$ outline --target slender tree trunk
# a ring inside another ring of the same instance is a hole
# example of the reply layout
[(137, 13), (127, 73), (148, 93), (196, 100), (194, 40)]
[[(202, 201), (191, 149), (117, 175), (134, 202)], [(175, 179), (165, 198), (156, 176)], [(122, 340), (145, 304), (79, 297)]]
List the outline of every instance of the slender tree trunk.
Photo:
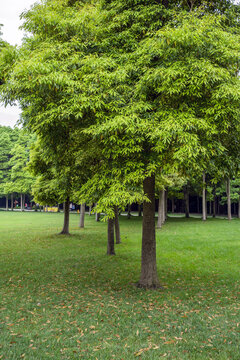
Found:
[(59, 214), (60, 210), (60, 204), (58, 202), (57, 206), (58, 210), (57, 211)]
[(115, 255), (114, 246), (114, 219), (108, 219), (108, 236), (107, 251), (107, 255)]
[(214, 193), (213, 207), (213, 218), (217, 217), (216, 216), (216, 196)]
[(175, 211), (174, 206), (175, 206), (174, 202), (174, 198), (172, 198), (171, 201), (172, 209), (172, 213), (176, 212)]
[(240, 220), (240, 196), (239, 194), (238, 203), (238, 217)]
[(25, 193), (23, 196), (23, 209), (25, 209)]
[(220, 215), (220, 205), (219, 196), (217, 196), (217, 214)]
[(92, 207), (93, 206), (89, 205), (89, 216), (91, 216), (91, 213)]
[(114, 210), (115, 216), (114, 220), (115, 228), (116, 244), (120, 244), (121, 242), (120, 232), (119, 219), (119, 214), (118, 207), (116, 206), (114, 206)]
[(140, 280), (138, 284), (139, 287), (148, 288), (154, 288), (159, 287), (159, 282), (157, 273), (156, 258), (156, 249), (155, 226), (155, 176), (153, 175), (150, 177), (145, 178), (143, 184), (144, 194), (146, 194), (150, 202), (143, 202), (143, 215), (142, 238), (142, 245), (141, 268), (141, 273)]
[(131, 206), (132, 205), (128, 204), (127, 211), (127, 218), (130, 219), (131, 217)]
[(6, 211), (8, 211), (8, 193), (6, 196)]
[(189, 195), (188, 186), (185, 186), (184, 188), (184, 192), (185, 208), (185, 217), (188, 218), (189, 218)]
[(140, 204), (138, 204), (138, 216), (141, 217), (142, 215), (142, 205)]
[(60, 235), (69, 235), (69, 216), (70, 212), (69, 208), (70, 204), (70, 200), (68, 196), (66, 200), (64, 203), (64, 222), (62, 232), (61, 230)]
[(163, 190), (162, 205), (162, 226), (165, 222), (166, 218), (166, 211), (165, 200), (166, 192), (167, 191)]
[(14, 205), (13, 196), (13, 192), (11, 195), (11, 211), (13, 211)]
[(209, 206), (209, 214), (212, 215), (212, 202), (210, 199)]
[(100, 220), (100, 213), (95, 213), (95, 219), (98, 223)]
[(21, 211), (25, 210), (23, 208), (23, 194), (21, 194)]
[(167, 219), (168, 205), (168, 189), (165, 190), (164, 199), (164, 223)]
[(227, 201), (227, 206), (228, 220), (231, 220), (232, 219), (231, 212), (231, 189), (230, 178), (228, 178), (226, 184)]
[(46, 210), (44, 211), (48, 212), (48, 205), (46, 205), (45, 208)]
[(79, 226), (80, 228), (84, 228), (84, 224), (85, 212), (85, 203), (83, 203), (82, 205), (81, 203), (80, 212), (80, 217)]
[[(97, 222), (100, 221), (100, 213), (95, 212), (95, 219)], [(95, 206), (97, 205), (96, 203)]]
[(164, 222), (165, 217), (164, 213), (165, 207), (164, 194), (165, 196), (165, 190), (162, 190), (159, 194), (158, 210), (158, 214), (157, 227), (158, 229), (161, 228)]
[(206, 180), (205, 171), (203, 174), (203, 184), (202, 199), (202, 220), (205, 221), (206, 221), (207, 216), (206, 215)]

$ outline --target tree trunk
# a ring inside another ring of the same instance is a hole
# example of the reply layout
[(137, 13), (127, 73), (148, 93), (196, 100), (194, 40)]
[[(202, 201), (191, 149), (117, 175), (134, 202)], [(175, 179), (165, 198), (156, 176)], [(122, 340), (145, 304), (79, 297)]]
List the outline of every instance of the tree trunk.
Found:
[(175, 206), (174, 202), (174, 198), (172, 198), (171, 201), (172, 209), (172, 213), (176, 212), (175, 211), (174, 206)]
[(142, 215), (142, 208), (141, 204), (138, 204), (138, 216), (141, 217)]
[(162, 190), (159, 194), (158, 210), (158, 214), (157, 227), (158, 229), (161, 228), (164, 222), (165, 214), (164, 216), (165, 205), (164, 207), (165, 203), (164, 199), (165, 191), (166, 190)]
[(6, 195), (6, 211), (8, 211), (8, 195)]
[(127, 209), (128, 209), (127, 212), (127, 218), (130, 219), (131, 217), (131, 206), (129, 203)]
[(227, 206), (228, 220), (231, 220), (232, 219), (231, 214), (231, 189), (230, 178), (228, 178), (226, 184), (227, 201)]
[(148, 288), (154, 288), (159, 287), (159, 283), (158, 279), (156, 261), (156, 249), (155, 226), (155, 176), (153, 175), (144, 179), (143, 185), (144, 193), (148, 198), (151, 201), (149, 202), (144, 201), (143, 206), (143, 215), (142, 238), (142, 245), (141, 268), (141, 273), (140, 280), (138, 284), (139, 287)]
[[(100, 221), (100, 213), (95, 212), (95, 219), (97, 222)], [(96, 203), (95, 206), (97, 205)]]
[(210, 199), (209, 204), (209, 214), (212, 215), (212, 202)]
[(164, 195), (164, 223), (167, 219), (168, 203), (168, 189), (166, 189)]
[(69, 211), (70, 201), (68, 196), (66, 200), (64, 203), (64, 222), (62, 232), (61, 230), (60, 235), (69, 235), (69, 219), (70, 209)]
[(205, 221), (206, 221), (207, 216), (206, 218), (206, 180), (205, 171), (203, 174), (203, 184), (202, 199), (202, 220)]
[(92, 208), (90, 204), (89, 206), (89, 216), (91, 216), (91, 212)]
[(11, 194), (11, 195), (11, 210), (12, 212), (14, 207), (13, 194)]
[(23, 206), (23, 194), (21, 194), (21, 211), (24, 211)]
[(83, 203), (82, 205), (81, 203), (80, 212), (80, 219), (79, 226), (80, 228), (84, 228), (84, 224), (85, 212), (85, 203)]
[(58, 203), (57, 205), (58, 209), (57, 211), (59, 214), (60, 210), (60, 204)]
[(107, 251), (107, 255), (115, 255), (114, 246), (114, 219), (108, 219), (108, 236)]
[(213, 218), (217, 217), (216, 216), (216, 196), (214, 193), (213, 207)]
[(97, 213), (96, 211), (95, 215), (95, 219), (98, 223), (100, 220), (100, 213)]
[(189, 195), (188, 186), (185, 186), (184, 188), (184, 192), (185, 208), (185, 217), (188, 218), (189, 218)]
[(217, 197), (217, 214), (220, 215), (220, 200), (218, 196)]
[(114, 222), (115, 228), (116, 244), (120, 244), (121, 242), (120, 232), (119, 219), (119, 214), (118, 207), (116, 206), (114, 206), (114, 211), (115, 215)]

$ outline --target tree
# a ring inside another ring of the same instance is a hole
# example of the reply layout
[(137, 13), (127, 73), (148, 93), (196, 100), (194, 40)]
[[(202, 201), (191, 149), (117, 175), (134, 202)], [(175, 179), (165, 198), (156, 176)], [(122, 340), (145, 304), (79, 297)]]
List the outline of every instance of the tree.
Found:
[[(33, 33), (33, 38), (25, 43), (20, 60), (14, 67), (5, 91), (5, 100), (18, 99), (22, 105), (24, 124), (51, 142), (59, 128), (78, 129), (89, 138), (89, 144), (95, 142), (101, 160), (92, 165), (92, 176), (79, 191), (81, 201), (90, 200), (98, 188), (98, 210), (105, 210), (110, 218), (114, 217), (113, 206), (136, 202), (143, 203), (143, 228), (142, 249), (142, 269), (139, 287), (157, 287), (155, 224), (155, 177), (165, 165), (176, 161), (189, 167), (203, 159), (207, 160), (217, 152), (223, 151), (227, 145), (222, 143), (222, 137), (230, 127), (233, 132), (238, 130), (239, 81), (235, 74), (239, 56), (239, 36), (233, 33), (235, 24), (229, 16), (231, 5), (230, 1), (213, 2), (198, 12), (193, 11), (193, 2), (183, 2), (183, 9), (191, 9), (192, 13), (174, 17), (174, 9), (179, 10), (179, 2), (157, 1), (153, 0), (143, 4), (141, 0), (129, 2), (102, 0), (97, 8), (87, 4), (82, 6), (77, 2), (70, 6), (61, 1), (51, 1), (42, 6), (37, 5), (25, 15), (25, 28)], [(226, 16), (208, 15), (209, 11), (213, 13), (225, 12)]]
[(9, 181), (7, 184), (8, 192), (14, 193), (19, 193), (21, 197), (21, 210), (25, 209), (24, 208), (24, 194), (31, 194), (31, 188), (34, 181), (34, 178), (26, 169), (29, 160), (30, 144), (34, 141), (34, 137), (28, 134), (21, 133), (17, 141), (11, 151), (11, 158), (9, 162), (11, 169)]

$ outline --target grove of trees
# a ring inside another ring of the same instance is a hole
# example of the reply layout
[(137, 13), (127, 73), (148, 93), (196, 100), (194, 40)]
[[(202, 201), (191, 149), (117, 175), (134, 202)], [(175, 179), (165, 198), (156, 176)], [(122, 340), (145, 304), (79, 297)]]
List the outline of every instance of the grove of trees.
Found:
[[(108, 254), (114, 254), (113, 220), (117, 213), (132, 203), (143, 203), (141, 276), (137, 286), (151, 288), (160, 287), (156, 265), (155, 216), (155, 195), (159, 196), (159, 227), (164, 223), (168, 196), (174, 200), (183, 188), (187, 218), (189, 214), (189, 192), (202, 193), (203, 220), (206, 219), (206, 204), (208, 199), (212, 207), (211, 212), (216, 215), (216, 197), (221, 195), (221, 201), (228, 203), (228, 218), (231, 218), (230, 178), (233, 186), (232, 199), (239, 202), (239, 153), (240, 147), (239, 108), (240, 96), (239, 67), (240, 46), (239, 27), (239, 6), (228, 0), (217, 1), (103, 0), (96, 1), (46, 0), (35, 4), (31, 9), (23, 14), (24, 23), (23, 28), (29, 33), (18, 50), (7, 46), (7, 50), (1, 50), (1, 100), (7, 104), (19, 103), (22, 111), (21, 123), (28, 135), (19, 135), (12, 148), (11, 137), (6, 135), (9, 130), (5, 129), (2, 136), (0, 162), (1, 194), (5, 196), (14, 192), (28, 193), (33, 180), (23, 169), (29, 156), (27, 149), (32, 148), (28, 168), (37, 179), (33, 186), (34, 197), (38, 202), (51, 204), (65, 202), (65, 216), (62, 234), (69, 233), (69, 203), (71, 199), (80, 204), (96, 204), (95, 211), (105, 213), (108, 220)], [(221, 186), (227, 183), (227, 190)]]

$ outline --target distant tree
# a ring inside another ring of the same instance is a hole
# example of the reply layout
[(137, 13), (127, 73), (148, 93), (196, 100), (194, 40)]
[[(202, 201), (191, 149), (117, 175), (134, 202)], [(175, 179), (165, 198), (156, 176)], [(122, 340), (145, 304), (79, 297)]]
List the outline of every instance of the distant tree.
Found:
[(11, 156), (9, 163), (11, 169), (10, 173), (9, 180), (6, 187), (9, 193), (16, 193), (20, 194), (21, 200), (21, 210), (25, 209), (24, 208), (24, 199), (26, 194), (31, 194), (31, 188), (34, 181), (34, 177), (28, 172), (26, 168), (29, 161), (30, 145), (34, 141), (34, 137), (29, 134), (25, 134), (22, 132), (19, 137), (17, 141), (10, 152)]

